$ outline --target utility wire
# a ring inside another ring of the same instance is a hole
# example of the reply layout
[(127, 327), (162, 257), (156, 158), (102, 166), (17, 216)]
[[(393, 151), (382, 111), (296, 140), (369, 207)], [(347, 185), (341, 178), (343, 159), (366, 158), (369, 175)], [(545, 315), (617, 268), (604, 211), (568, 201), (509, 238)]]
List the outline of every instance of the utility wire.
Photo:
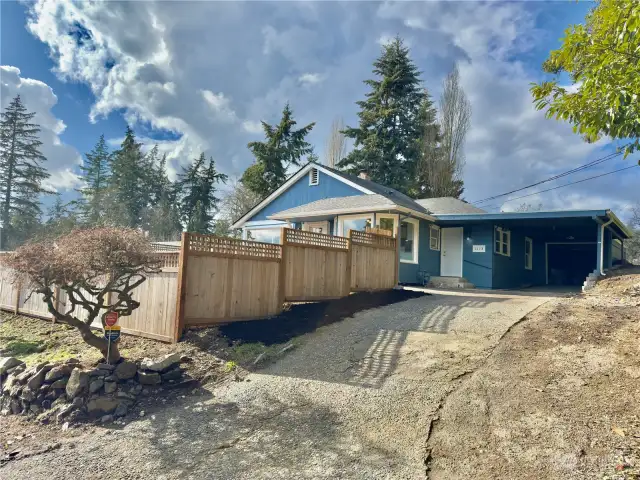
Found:
[(564, 172), (540, 181), (534, 183), (508, 192), (478, 200), (470, 203), (477, 204), (492, 200), (505, 196), (545, 183), (567, 176), (592, 167), (622, 155), (625, 151), (621, 150), (609, 154), (603, 157), (596, 159), (585, 164)]
[[(547, 192), (561, 188), (595, 179), (617, 173), (626, 170), (640, 166), (639, 164), (635, 164), (630, 166), (612, 171), (583, 179), (565, 184), (554, 187), (544, 190), (539, 191), (506, 200), (509, 202), (520, 199)], [(482, 208), (493, 208), (500, 205), (486, 205)]]

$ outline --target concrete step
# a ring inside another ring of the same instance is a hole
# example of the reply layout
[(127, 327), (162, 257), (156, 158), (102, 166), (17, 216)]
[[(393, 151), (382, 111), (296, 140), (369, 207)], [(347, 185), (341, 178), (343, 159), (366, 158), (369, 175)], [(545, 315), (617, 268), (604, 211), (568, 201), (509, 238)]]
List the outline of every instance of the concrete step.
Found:
[(435, 276), (431, 276), (428, 286), (436, 288), (449, 288), (472, 289), (476, 286), (470, 282), (463, 277), (455, 277)]

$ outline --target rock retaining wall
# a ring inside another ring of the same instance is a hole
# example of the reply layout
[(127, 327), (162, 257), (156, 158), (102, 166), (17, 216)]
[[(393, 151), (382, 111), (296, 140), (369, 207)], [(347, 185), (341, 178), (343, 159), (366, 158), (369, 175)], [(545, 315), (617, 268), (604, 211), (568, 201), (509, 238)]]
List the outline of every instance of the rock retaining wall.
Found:
[(28, 367), (22, 362), (12, 357), (0, 358), (0, 411), (2, 415), (21, 414), (30, 416), (43, 423), (99, 418), (104, 422), (126, 415), (141, 394), (147, 394), (149, 388), (177, 388), (195, 385), (196, 381), (187, 375), (180, 366), (181, 358), (179, 354), (174, 353), (155, 360), (145, 359), (138, 363), (125, 360), (115, 365), (100, 363), (93, 368), (87, 368), (74, 358), (58, 364), (42, 363)]

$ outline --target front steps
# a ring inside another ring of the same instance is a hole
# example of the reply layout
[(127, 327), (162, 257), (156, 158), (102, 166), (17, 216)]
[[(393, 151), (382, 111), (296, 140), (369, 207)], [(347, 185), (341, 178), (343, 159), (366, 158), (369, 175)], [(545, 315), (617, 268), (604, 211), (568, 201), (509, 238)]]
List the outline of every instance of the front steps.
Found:
[(436, 276), (432, 276), (427, 286), (437, 288), (464, 289), (471, 289), (475, 288), (475, 285), (471, 283), (463, 277), (452, 277)]
[(588, 275), (583, 284), (582, 289), (583, 292), (586, 292), (594, 288), (597, 282), (600, 277), (598, 273), (598, 270), (596, 269)]

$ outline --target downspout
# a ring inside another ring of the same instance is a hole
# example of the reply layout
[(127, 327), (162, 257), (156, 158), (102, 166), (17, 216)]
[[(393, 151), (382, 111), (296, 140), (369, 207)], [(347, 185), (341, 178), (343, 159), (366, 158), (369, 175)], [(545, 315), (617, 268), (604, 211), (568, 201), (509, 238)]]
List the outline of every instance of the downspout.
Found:
[(603, 224), (599, 219), (595, 218), (599, 225), (600, 229), (598, 237), (600, 241), (598, 246), (599, 250), (599, 265), (597, 266), (599, 275), (604, 276), (606, 275), (604, 271), (604, 258), (605, 228), (613, 222), (613, 218)]

